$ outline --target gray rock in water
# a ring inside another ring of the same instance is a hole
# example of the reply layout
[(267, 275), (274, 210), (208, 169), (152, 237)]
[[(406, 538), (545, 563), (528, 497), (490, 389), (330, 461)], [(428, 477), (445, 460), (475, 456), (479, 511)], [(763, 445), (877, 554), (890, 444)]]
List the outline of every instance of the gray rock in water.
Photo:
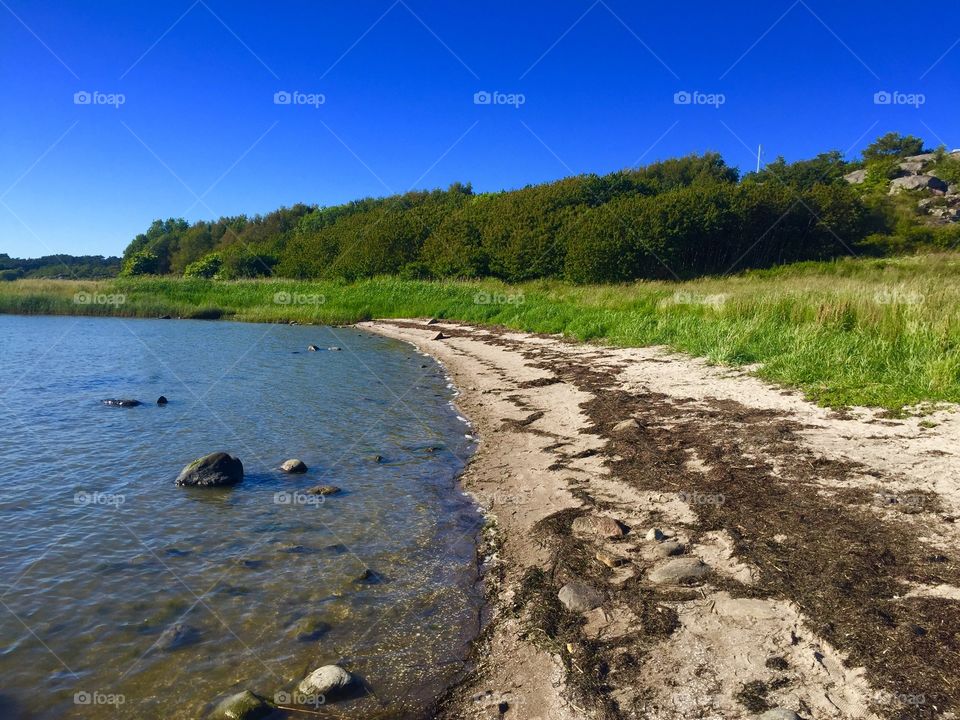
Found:
[(243, 467), (240, 460), (224, 452), (216, 452), (195, 460), (184, 468), (176, 479), (176, 485), (181, 486), (204, 487), (231, 486), (239, 483), (243, 478)]
[(906, 190), (912, 190), (925, 189), (940, 193), (945, 193), (948, 189), (948, 184), (941, 179), (931, 175), (912, 175), (895, 179), (891, 181), (889, 194), (893, 195)]
[(802, 720), (799, 715), (795, 712), (786, 708), (778, 707), (765, 712), (760, 716), (760, 720)]
[(329, 347), (328, 350), (329, 351), (337, 352), (342, 350), (341, 348), (336, 346), (331, 346), (333, 347)]
[(573, 612), (587, 612), (601, 605), (605, 596), (599, 591), (589, 585), (579, 581), (571, 581), (562, 587), (558, 594), (559, 601), (569, 610)]
[(248, 690), (244, 691), (228, 697), (219, 703), (210, 715), (208, 720), (260, 720), (271, 714), (274, 709), (266, 700)]
[(353, 681), (351, 674), (337, 665), (328, 665), (316, 669), (300, 682), (298, 686), (298, 691), (306, 695), (313, 695), (334, 696), (348, 688)]
[(298, 459), (288, 459), (280, 467), (284, 472), (292, 474), (304, 473), (307, 472), (308, 468), (304, 462)]
[(650, 581), (659, 584), (669, 584), (678, 585), (692, 583), (705, 577), (710, 572), (710, 568), (698, 558), (678, 558), (666, 562), (654, 568), (648, 575)]
[(104, 405), (116, 407), (135, 407), (143, 404), (139, 401), (134, 399), (106, 399), (101, 401)]
[(155, 645), (155, 649), (166, 652), (173, 651), (187, 646), (195, 644), (200, 641), (201, 637), (199, 630), (192, 626), (182, 623), (175, 623), (162, 632)]
[(157, 399), (156, 403), (159, 407), (160, 406), (168, 404), (168, 399), (164, 396), (162, 395)]
[(307, 349), (312, 352), (316, 352), (320, 350), (320, 348), (316, 345), (310, 344)]
[(341, 491), (341, 488), (333, 485), (320, 485), (309, 488), (305, 493), (309, 494), (325, 496), (337, 494)]

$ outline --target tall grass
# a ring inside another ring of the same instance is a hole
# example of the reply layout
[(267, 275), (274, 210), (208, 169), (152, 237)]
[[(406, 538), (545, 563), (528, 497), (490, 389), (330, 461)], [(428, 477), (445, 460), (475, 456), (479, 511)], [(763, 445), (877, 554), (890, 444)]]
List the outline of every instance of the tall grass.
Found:
[(0, 283), (0, 312), (30, 314), (75, 314), (221, 318), (257, 322), (345, 323), (374, 318), (430, 316), (567, 336), (625, 346), (664, 345), (726, 365), (756, 364), (759, 376), (798, 388), (827, 406), (870, 405), (896, 410), (928, 401), (960, 402), (960, 253), (873, 260), (844, 259), (828, 263), (804, 263), (730, 277), (701, 279), (682, 283), (652, 282), (599, 286), (575, 286), (555, 281), (537, 281), (511, 287), (495, 281), (435, 282), (379, 278), (352, 283), (277, 280), (223, 282), (161, 278), (121, 279), (95, 282), (38, 280)]

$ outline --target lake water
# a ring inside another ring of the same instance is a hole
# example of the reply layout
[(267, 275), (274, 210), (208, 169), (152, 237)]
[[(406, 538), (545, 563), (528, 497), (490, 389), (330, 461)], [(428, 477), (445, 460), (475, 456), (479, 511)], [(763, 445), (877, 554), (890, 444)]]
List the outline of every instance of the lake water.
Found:
[[(248, 688), (270, 698), (288, 692), (313, 668), (336, 661), (361, 678), (367, 695), (290, 717), (417, 718), (441, 690), (464, 672), (467, 646), (476, 633), (482, 598), (476, 584), (475, 540), (482, 520), (455, 482), (473, 448), (468, 427), (452, 406), (453, 393), (441, 367), (404, 344), (345, 328), (178, 321), (0, 316), (0, 718), (199, 718), (225, 695)], [(244, 461), (245, 480), (231, 489), (188, 489), (174, 486), (176, 475), (190, 460), (223, 449)], [(319, 484), (336, 484), (344, 491), (321, 502), (297, 493)], [(285, 475), (277, 467), (295, 456), (311, 468), (306, 475)], [(103, 406), (104, 398), (136, 398), (146, 403), (135, 409)], [(181, 623), (181, 646), (169, 648), (170, 628)], [(154, 404), (161, 394), (170, 400), (163, 408)], [(307, 353), (309, 343), (325, 349)]]

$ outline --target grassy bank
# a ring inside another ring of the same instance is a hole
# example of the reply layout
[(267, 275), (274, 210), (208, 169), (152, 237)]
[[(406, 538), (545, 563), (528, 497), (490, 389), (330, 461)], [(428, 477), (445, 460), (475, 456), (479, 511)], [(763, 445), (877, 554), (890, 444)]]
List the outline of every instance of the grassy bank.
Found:
[(69, 314), (219, 318), (258, 322), (344, 323), (373, 318), (428, 316), (502, 325), (533, 332), (563, 333), (576, 338), (626, 346), (661, 344), (724, 364), (757, 364), (760, 377), (801, 388), (817, 401), (831, 406), (870, 405), (896, 409), (929, 401), (960, 402), (960, 253), (877, 260), (844, 260), (827, 263), (806, 263), (729, 277), (704, 279), (681, 283), (655, 282), (600, 286), (574, 286), (554, 281), (536, 281), (511, 287), (495, 281), (433, 282), (378, 278), (352, 283), (271, 280), (224, 282), (159, 278), (120, 279), (107, 281), (21, 281), (0, 283), (0, 313)]

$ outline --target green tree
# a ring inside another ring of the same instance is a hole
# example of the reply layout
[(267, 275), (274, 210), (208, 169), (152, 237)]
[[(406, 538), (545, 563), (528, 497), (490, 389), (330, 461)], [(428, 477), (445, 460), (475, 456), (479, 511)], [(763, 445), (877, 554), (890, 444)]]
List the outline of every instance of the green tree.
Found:
[(863, 160), (867, 162), (884, 158), (901, 158), (924, 153), (923, 140), (910, 134), (905, 136), (895, 132), (890, 132), (882, 136), (866, 147), (862, 153)]

